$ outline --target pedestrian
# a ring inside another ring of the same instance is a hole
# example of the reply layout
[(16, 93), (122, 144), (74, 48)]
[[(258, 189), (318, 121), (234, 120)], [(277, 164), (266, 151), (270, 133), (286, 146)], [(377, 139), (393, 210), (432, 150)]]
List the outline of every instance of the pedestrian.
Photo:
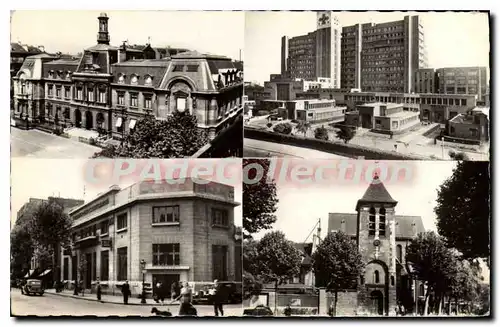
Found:
[(174, 301), (179, 295), (177, 291), (178, 284), (177, 281), (174, 281), (171, 285), (171, 300)]
[(125, 284), (122, 285), (122, 290), (124, 304), (128, 305), (128, 299), (131, 294), (130, 287), (127, 279), (125, 283)]
[(102, 291), (101, 286), (99, 281), (97, 281), (97, 286), (96, 284), (97, 291), (96, 289), (97, 299), (98, 301), (102, 301), (101, 300)]
[(285, 316), (289, 317), (290, 316), (291, 316), (292, 311), (290, 305), (288, 304), (285, 309), (284, 312)]
[(181, 302), (179, 309), (179, 316), (195, 316), (197, 315), (197, 311), (192, 304), (192, 291), (187, 281), (183, 283), (183, 286), (180, 292), (180, 296), (178, 298)]
[(160, 300), (162, 289), (162, 284), (159, 280), (156, 284), (155, 295), (155, 302), (158, 303), (160, 302)]
[(80, 280), (79, 285), (79, 291), (81, 291), (81, 295), (84, 296), (84, 284), (83, 280)]
[(75, 278), (74, 285), (74, 291), (73, 295), (78, 295), (78, 282)]
[(166, 293), (166, 284), (162, 283), (160, 283), (159, 294), (159, 299), (163, 306), (164, 302), (164, 301)]
[(223, 307), (223, 290), (217, 279), (215, 281), (214, 279), (214, 284), (213, 291), (214, 289), (213, 301), (215, 316), (219, 316), (219, 311), (221, 316), (224, 316)]

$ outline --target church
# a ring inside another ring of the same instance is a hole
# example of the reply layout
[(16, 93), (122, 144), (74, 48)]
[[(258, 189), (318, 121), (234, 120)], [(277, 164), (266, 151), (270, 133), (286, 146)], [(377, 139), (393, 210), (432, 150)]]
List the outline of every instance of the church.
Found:
[(364, 264), (364, 271), (358, 282), (355, 296), (356, 310), (356, 315), (394, 315), (398, 304), (401, 303), (405, 308), (407, 312), (421, 311), (424, 292), (424, 284), (411, 278), (411, 267), (405, 260), (407, 246), (417, 234), (425, 231), (421, 217), (396, 215), (396, 207), (398, 202), (394, 200), (378, 177), (374, 176), (373, 180), (363, 196), (358, 200), (355, 209), (357, 213), (329, 213), (328, 232), (343, 232), (351, 237), (356, 243)]

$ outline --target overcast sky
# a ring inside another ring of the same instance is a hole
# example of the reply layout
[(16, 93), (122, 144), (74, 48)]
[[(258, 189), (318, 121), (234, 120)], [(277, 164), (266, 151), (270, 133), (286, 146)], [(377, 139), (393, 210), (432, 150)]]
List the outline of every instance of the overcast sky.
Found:
[[(328, 230), (328, 214), (333, 212), (340, 213), (356, 213), (355, 209), (357, 201), (362, 197), (370, 183), (363, 181), (355, 183), (336, 183), (332, 181), (332, 183), (316, 184), (311, 184), (304, 186), (295, 186), (287, 182), (277, 182), (277, 194), (279, 199), (278, 208), (276, 212), (277, 221), (273, 226), (273, 230), (282, 230), (288, 239), (297, 242), (305, 242), (309, 232), (313, 229), (319, 218), (321, 218), (322, 231), (324, 235)], [(424, 226), (428, 230), (436, 230), (435, 222), (436, 218), (433, 210), (436, 204), (437, 190), (444, 180), (451, 176), (455, 163), (451, 161), (417, 161), (411, 162), (413, 169), (411, 180), (390, 182), (391, 177), (383, 183), (391, 195), (398, 203), (395, 209), (397, 215), (421, 216)], [(254, 237), (258, 239), (269, 231), (262, 231)], [(385, 161), (390, 165), (398, 165), (397, 161)], [(306, 241), (311, 242), (312, 238)]]
[[(239, 58), (240, 51), (244, 46), (244, 12), (207, 12), (195, 11), (191, 12), (171, 11), (106, 11), (109, 18), (109, 31), (112, 45), (119, 46), (123, 41), (128, 40), (130, 44), (146, 44), (149, 36), (153, 46), (160, 47), (171, 46), (223, 55), (236, 59)], [(18, 11), (11, 14), (11, 42), (19, 42), (32, 45), (44, 45), (47, 52), (60, 52), (75, 54), (96, 44), (97, 40), (99, 11)]]
[[(70, 159), (42, 159), (20, 158), (11, 158), (11, 223), (15, 222), (18, 210), (28, 201), (30, 197), (46, 199), (50, 196), (58, 196), (66, 198), (81, 199), (85, 200), (86, 202), (95, 198), (97, 194), (108, 190), (113, 183), (105, 181), (100, 185), (96, 185), (91, 181), (85, 179), (85, 171), (88, 167), (88, 160)], [(241, 204), (242, 198), (242, 188), (240, 180), (226, 180), (221, 183), (235, 186), (234, 193), (235, 201)], [(241, 226), (242, 220), (242, 208), (241, 205), (235, 208), (234, 216), (236, 225)], [(239, 175), (237, 171), (233, 171), (236, 167), (240, 169), (241, 165), (240, 161), (235, 161), (233, 165), (228, 163), (226, 173)], [(123, 188), (127, 187), (133, 183), (133, 178), (125, 180), (117, 185)], [(221, 161), (219, 160), (197, 160), (197, 162), (204, 162), (214, 167)], [(168, 165), (169, 160), (162, 160), (162, 165)], [(135, 170), (137, 175), (140, 174), (139, 168)], [(147, 161), (141, 160), (135, 162), (145, 162)], [(142, 167), (139, 163), (136, 167)]]
[[(362, 23), (372, 22), (377, 23), (404, 19), (404, 15), (417, 14), (422, 18), (425, 33), (425, 39), (428, 52), (429, 66), (435, 68), (461, 66), (489, 66), (489, 26), (487, 14), (469, 13), (443, 13), (367, 12), (338, 12), (337, 14), (341, 26), (346, 26)], [(261, 84), (269, 79), (269, 75), (274, 73), (279, 74), (281, 69), (281, 37), (285, 35), (291, 37), (306, 34), (316, 29), (316, 12), (248, 12), (245, 18), (245, 80), (259, 83)]]

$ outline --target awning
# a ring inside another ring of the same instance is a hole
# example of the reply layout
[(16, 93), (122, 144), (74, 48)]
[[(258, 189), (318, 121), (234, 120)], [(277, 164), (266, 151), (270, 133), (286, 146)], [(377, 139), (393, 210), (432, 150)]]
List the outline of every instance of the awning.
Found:
[(40, 273), (39, 277), (42, 277), (50, 273), (51, 271), (51, 269), (49, 269), (45, 270), (41, 275)]
[(136, 120), (135, 119), (131, 119), (129, 126), (129, 129), (134, 129), (136, 124)]
[(122, 119), (123, 118), (119, 117), (116, 122), (116, 127), (121, 127), (122, 125)]
[(26, 273), (25, 278), (29, 278), (34, 272), (34, 270), (29, 270), (27, 274)]

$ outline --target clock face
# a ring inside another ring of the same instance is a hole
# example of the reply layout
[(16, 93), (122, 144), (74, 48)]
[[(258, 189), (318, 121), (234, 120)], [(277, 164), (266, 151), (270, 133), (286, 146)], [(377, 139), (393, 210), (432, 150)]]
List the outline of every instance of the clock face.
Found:
[(375, 245), (373, 246), (379, 246), (380, 245), (380, 241), (378, 240), (374, 240), (373, 244)]

